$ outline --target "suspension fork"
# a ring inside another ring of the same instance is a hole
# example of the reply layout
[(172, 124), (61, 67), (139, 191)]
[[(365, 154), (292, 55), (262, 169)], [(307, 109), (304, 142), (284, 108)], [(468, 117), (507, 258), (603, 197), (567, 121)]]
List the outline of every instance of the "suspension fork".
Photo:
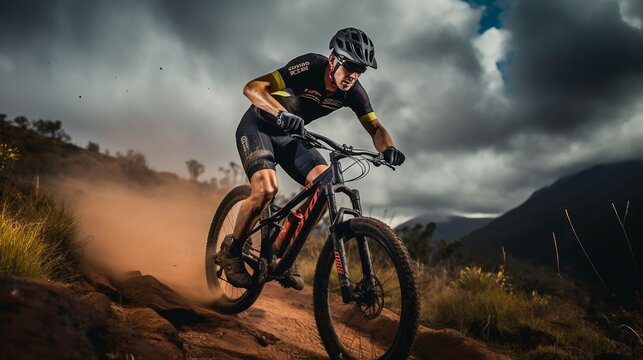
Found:
[[(343, 185), (336, 186), (328, 185), (327, 189), (329, 214), (333, 220), (330, 229), (330, 238), (333, 244), (334, 249), (333, 254), (341, 290), (343, 303), (347, 303), (358, 300), (360, 295), (355, 292), (350, 279), (350, 275), (348, 270), (349, 266), (344, 245), (343, 236), (350, 233), (348, 228), (349, 222), (343, 220), (345, 214), (351, 215), (355, 217), (361, 216), (361, 205), (358, 191), (349, 189)], [(375, 276), (373, 270), (372, 260), (367, 241), (363, 236), (356, 236), (357, 243), (363, 277), (362, 281), (367, 278), (371, 286), (375, 285)], [(337, 210), (335, 196), (335, 192), (343, 192), (351, 199), (352, 209), (343, 207)]]

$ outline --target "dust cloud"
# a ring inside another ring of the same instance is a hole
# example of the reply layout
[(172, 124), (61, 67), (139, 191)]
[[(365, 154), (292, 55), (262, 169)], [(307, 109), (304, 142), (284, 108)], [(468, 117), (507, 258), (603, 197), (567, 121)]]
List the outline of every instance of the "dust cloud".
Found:
[(93, 181), (69, 178), (53, 183), (53, 189), (72, 213), (78, 225), (80, 238), (84, 244), (83, 249), (84, 259), (91, 268), (106, 269), (118, 276), (130, 271), (139, 271), (145, 275), (152, 275), (185, 296), (201, 302), (209, 301), (214, 296), (208, 291), (204, 268), (205, 245), (211, 219), (223, 195), (208, 188), (202, 188), (195, 184), (183, 183), (146, 187), (113, 181)]

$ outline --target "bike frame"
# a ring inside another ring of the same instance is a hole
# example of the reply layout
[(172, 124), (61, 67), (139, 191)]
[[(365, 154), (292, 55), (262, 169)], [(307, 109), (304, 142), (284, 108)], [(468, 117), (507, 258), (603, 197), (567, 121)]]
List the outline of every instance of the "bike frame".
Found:
[[(347, 187), (344, 183), (340, 160), (348, 156), (333, 150), (330, 154), (330, 167), (280, 209), (273, 214), (270, 205), (268, 209), (268, 218), (262, 219), (252, 231), (249, 236), (258, 231), (265, 226), (275, 226), (279, 227), (278, 222), (285, 218), (304, 200), (311, 199), (303, 214), (303, 219), (293, 235), (293, 240), (288, 251), (294, 251), (293, 259), (297, 256), (311, 231), (323, 214), (325, 208), (327, 205), (331, 221), (329, 238), (334, 248), (335, 263), (341, 288), (342, 298), (345, 303), (357, 300), (359, 296), (353, 289), (348, 271), (345, 248), (341, 236), (338, 236), (339, 231), (345, 223), (344, 215), (361, 216), (362, 212), (359, 191)], [(374, 284), (374, 276), (369, 248), (365, 238), (357, 237), (358, 247), (363, 275)], [(272, 259), (272, 242), (275, 240), (262, 238), (261, 257), (267, 259)], [(341, 207), (337, 209), (336, 196), (337, 192), (346, 194), (351, 200), (352, 208)], [(282, 262), (278, 267), (270, 270), (268, 275), (274, 277), (280, 276), (293, 265)]]

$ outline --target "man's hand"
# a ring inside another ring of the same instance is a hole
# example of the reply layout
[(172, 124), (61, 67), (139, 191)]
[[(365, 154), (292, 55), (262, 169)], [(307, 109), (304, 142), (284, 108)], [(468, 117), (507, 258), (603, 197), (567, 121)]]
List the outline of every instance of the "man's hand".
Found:
[(286, 133), (291, 134), (298, 134), (303, 135), (304, 131), (304, 120), (300, 117), (296, 115), (283, 110), (282, 110), (277, 113), (276, 120), (277, 125), (281, 127)]
[(394, 147), (388, 147), (382, 152), (385, 162), (386, 160), (389, 164), (397, 166), (402, 164), (405, 160), (405, 156), (401, 151)]

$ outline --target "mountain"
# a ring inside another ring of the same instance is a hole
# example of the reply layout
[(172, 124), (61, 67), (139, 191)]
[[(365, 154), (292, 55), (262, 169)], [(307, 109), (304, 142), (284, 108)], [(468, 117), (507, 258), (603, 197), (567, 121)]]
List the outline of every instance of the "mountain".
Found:
[(436, 228), (433, 234), (433, 239), (437, 240), (442, 239), (449, 241), (455, 241), (460, 239), (471, 232), (482, 227), (492, 221), (495, 218), (471, 218), (455, 216), (449, 216), (445, 221), (435, 221), (433, 216), (427, 215), (420, 215), (397, 226), (399, 228), (406, 226), (412, 227), (417, 224), (424, 225), (432, 222), (436, 224)]
[[(641, 271), (643, 267), (643, 182), (643, 160), (637, 159), (615, 163), (595, 166), (572, 175), (561, 178), (550, 185), (537, 191), (522, 204), (481, 228), (464, 237), (462, 246), (458, 252), (466, 258), (475, 259), (485, 264), (497, 263), (503, 246), (507, 254), (519, 260), (536, 265), (544, 265), (552, 269), (556, 269), (556, 255), (553, 238), (555, 234), (559, 254), (561, 271), (579, 279), (587, 281), (599, 286), (603, 283), (618, 295), (631, 295), (633, 290), (641, 291)], [(612, 205), (614, 204), (622, 219), (629, 204), (624, 226), (631, 246), (632, 252)], [(566, 209), (583, 247), (576, 238), (567, 218)], [(597, 275), (584, 252), (583, 248), (599, 274)]]

